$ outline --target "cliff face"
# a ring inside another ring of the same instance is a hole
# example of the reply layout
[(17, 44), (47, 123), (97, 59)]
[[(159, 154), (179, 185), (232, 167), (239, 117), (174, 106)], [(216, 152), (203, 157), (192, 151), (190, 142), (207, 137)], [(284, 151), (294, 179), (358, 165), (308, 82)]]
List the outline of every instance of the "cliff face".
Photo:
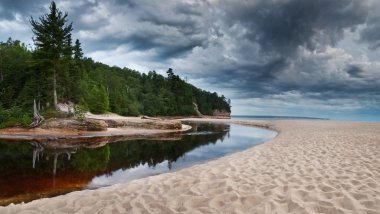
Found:
[[(230, 113), (224, 109), (214, 109), (211, 116), (215, 117), (226, 118), (230, 118)], [(204, 115), (199, 111), (198, 106), (195, 102), (193, 102), (194, 110), (196, 113), (198, 117), (207, 117), (207, 115)], [(210, 116), (209, 114), (208, 116)]]
[(214, 110), (213, 111), (213, 116), (220, 117), (225, 117), (230, 118), (230, 113), (223, 109), (222, 110), (216, 109)]

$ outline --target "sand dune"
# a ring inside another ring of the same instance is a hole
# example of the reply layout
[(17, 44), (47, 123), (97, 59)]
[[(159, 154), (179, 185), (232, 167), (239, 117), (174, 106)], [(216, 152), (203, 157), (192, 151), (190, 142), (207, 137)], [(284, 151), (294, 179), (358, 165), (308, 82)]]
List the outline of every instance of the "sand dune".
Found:
[(371, 214), (380, 213), (380, 123), (364, 123), (317, 121), (277, 121), (268, 125), (278, 131), (279, 135), (274, 139), (251, 149), (172, 173), (164, 174), (95, 190), (80, 191), (53, 198), (37, 200), (26, 204), (12, 205), (0, 208), (0, 213), (335, 213), (366, 213)]

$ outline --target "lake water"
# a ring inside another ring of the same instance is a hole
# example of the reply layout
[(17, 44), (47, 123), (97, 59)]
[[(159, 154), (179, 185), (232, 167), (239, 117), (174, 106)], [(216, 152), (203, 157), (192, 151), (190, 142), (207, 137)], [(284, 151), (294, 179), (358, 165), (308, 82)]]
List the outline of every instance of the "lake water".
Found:
[(323, 118), (309, 117), (305, 117), (287, 116), (261, 116), (243, 115), (233, 115), (232, 114), (231, 119), (240, 120), (330, 120), (327, 118)]
[(241, 151), (271, 139), (277, 134), (273, 131), (231, 124), (199, 123), (186, 123), (194, 127), (189, 131), (183, 133), (180, 140), (169, 141), (151, 140), (143, 140), (116, 142), (105, 145), (101, 147), (93, 148), (88, 143), (69, 148), (46, 149), (42, 145), (35, 142), (0, 142), (0, 205), (30, 201), (38, 198), (55, 196), (77, 190), (92, 189), (119, 183), (125, 183), (132, 180), (177, 170), (199, 163), (218, 158), (234, 152)]

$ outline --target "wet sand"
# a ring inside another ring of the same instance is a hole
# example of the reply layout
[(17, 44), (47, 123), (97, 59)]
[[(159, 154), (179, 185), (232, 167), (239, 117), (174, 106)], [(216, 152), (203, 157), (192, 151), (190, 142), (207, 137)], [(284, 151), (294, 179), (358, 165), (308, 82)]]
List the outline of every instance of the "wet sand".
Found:
[(364, 213), (380, 213), (380, 123), (366, 123), (319, 121), (298, 121), (255, 122), (243, 121), (238, 123), (263, 126), (278, 131), (279, 135), (272, 140), (250, 149), (175, 172), (163, 174), (95, 190), (88, 190), (71, 193), (53, 198), (36, 200), (26, 204), (10, 205), (6, 207), (0, 207), (0, 213)]

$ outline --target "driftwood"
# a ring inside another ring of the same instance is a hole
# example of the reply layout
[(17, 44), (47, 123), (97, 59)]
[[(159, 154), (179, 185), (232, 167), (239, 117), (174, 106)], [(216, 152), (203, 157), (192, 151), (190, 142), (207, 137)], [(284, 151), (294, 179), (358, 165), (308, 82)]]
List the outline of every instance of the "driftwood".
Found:
[(40, 114), (38, 110), (36, 105), (36, 101), (34, 99), (34, 105), (33, 107), (34, 111), (34, 115), (31, 125), (30, 123), (30, 127), (34, 128), (35, 127), (36, 127), (42, 123), (44, 119), (45, 118), (41, 115)]

